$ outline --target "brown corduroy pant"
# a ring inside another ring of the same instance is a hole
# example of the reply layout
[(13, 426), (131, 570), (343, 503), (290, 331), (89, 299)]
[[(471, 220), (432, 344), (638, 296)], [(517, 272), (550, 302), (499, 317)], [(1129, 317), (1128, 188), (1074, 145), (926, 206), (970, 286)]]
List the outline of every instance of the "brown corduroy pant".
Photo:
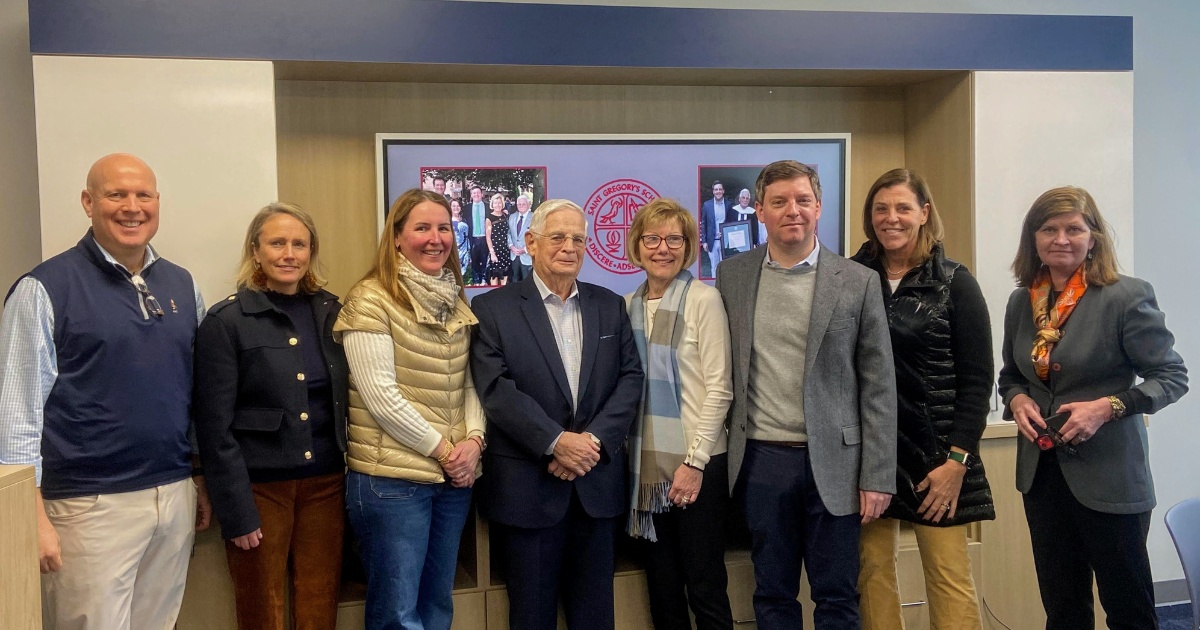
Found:
[(253, 489), (263, 536), (258, 547), (243, 551), (227, 540), (226, 547), (229, 569), (234, 585), (239, 630), (285, 630), (284, 604), (289, 586), (291, 591), (291, 627), (297, 630), (334, 630), (336, 623), (344, 527), (344, 474), (336, 474), (291, 481), (255, 483)]

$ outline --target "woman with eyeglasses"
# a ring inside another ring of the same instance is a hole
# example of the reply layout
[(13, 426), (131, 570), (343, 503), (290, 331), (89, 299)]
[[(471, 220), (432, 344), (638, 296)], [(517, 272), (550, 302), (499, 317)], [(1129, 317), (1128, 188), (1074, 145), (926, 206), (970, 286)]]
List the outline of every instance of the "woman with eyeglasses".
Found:
[[(1149, 282), (1119, 274), (1109, 226), (1104, 222), (1092, 196), (1082, 188), (1064, 187), (1048, 190), (1035, 201), (1025, 217), (1012, 269), (1018, 284), (1006, 307), (999, 386), (1006, 418), (1015, 420), (1020, 432), (1017, 451), (1017, 488), (1022, 492), (1041, 597), (1049, 629), (1093, 628), (1093, 576), (1110, 629), (1157, 629), (1154, 588), (1146, 544), (1155, 498), (1148, 456), (1148, 438), (1142, 414), (1157, 412), (1187, 393), (1187, 373)], [(1037, 442), (1050, 424), (1075, 453), (1050, 441), (1042, 451)], [(1051, 418), (1051, 414), (1070, 414), (1064, 421)]]
[(635, 217), (626, 240), (627, 260), (647, 272), (645, 282), (625, 298), (646, 377), (642, 408), (630, 435), (631, 502), (627, 533), (645, 541), (647, 579), (654, 627), (663, 630), (690, 630), (689, 606), (699, 630), (733, 628), (724, 558), (723, 518), (728, 504), (725, 417), (732, 399), (731, 354), (727, 317), (718, 291), (694, 279), (688, 269), (698, 258), (698, 229), (694, 216), (674, 200), (658, 198), (643, 206)]
[(460, 539), (468, 516), (473, 484), (481, 471), (479, 461), (484, 445), (484, 419), (468, 368), (469, 327), (478, 322), (465, 301), (449, 202), (436, 192), (413, 189), (402, 194), (391, 207), (372, 269), (351, 289), (334, 329), (346, 348), (352, 378), (349, 415), (346, 496), (350, 524), (358, 538), (367, 580), (364, 623), (367, 630), (389, 628), (449, 630), (453, 613), (452, 594)]
[[(282, 628), (289, 612), (296, 628), (331, 629), (336, 625), (344, 524), (344, 462), (348, 375), (346, 359), (332, 332), (341, 307), (336, 296), (320, 288), (324, 283), (318, 262), (319, 241), (312, 218), (296, 205), (275, 202), (259, 211), (248, 226), (236, 283), (239, 291), (211, 309), (200, 326), (195, 339), (193, 414), (210, 496), (226, 542), (227, 561), (234, 586), (237, 619), (240, 630)], [(290, 611), (283, 610), (290, 586)]]

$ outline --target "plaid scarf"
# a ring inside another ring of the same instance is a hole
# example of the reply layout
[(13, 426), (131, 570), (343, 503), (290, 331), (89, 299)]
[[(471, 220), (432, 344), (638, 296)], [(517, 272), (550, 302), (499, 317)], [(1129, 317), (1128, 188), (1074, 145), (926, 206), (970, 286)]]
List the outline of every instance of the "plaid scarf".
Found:
[(1082, 264), (1071, 277), (1051, 308), (1048, 300), (1052, 286), (1048, 268), (1044, 267), (1039, 271), (1029, 289), (1033, 319), (1037, 330), (1031, 352), (1031, 356), (1037, 375), (1044, 381), (1049, 379), (1049, 356), (1052, 348), (1062, 337), (1062, 327), (1087, 289), (1086, 275)]
[(632, 536), (657, 541), (652, 515), (666, 512), (673, 506), (668, 496), (675, 471), (684, 461), (686, 444), (681, 417), (682, 398), (678, 362), (678, 350), (685, 333), (684, 302), (693, 277), (688, 270), (682, 270), (666, 289), (654, 317), (650, 334), (647, 338), (645, 310), (648, 283), (643, 283), (634, 293), (629, 310), (635, 341), (646, 375), (641, 405), (630, 434), (631, 507), (626, 531)]

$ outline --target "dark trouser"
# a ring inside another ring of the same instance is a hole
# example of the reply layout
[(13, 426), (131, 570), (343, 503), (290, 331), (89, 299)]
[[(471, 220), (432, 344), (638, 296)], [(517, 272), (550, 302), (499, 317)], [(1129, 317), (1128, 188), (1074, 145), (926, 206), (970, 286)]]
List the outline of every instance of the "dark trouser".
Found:
[(487, 270), (490, 253), (488, 249), (486, 240), (487, 239), (483, 236), (473, 238), (473, 244), (471, 248), (472, 272), (475, 285), (480, 285), (487, 284), (488, 277)]
[(1154, 605), (1153, 582), (1146, 544), (1151, 515), (1150, 511), (1137, 514), (1112, 514), (1095, 511), (1080, 504), (1068, 487), (1054, 452), (1043, 452), (1030, 491), (1024, 495), (1024, 506), (1030, 530), (1035, 565), (1043, 605), (1047, 614), (1047, 630), (1092, 629), (1094, 625), (1092, 584), (1094, 575), (1108, 628), (1116, 630), (1155, 630), (1158, 626)]
[(306, 479), (251, 484), (260, 518), (263, 537), (258, 547), (247, 550), (238, 549), (232, 542), (226, 541), (227, 560), (234, 588), (238, 627), (243, 630), (282, 630), (285, 626), (284, 602), (287, 591), (291, 589), (291, 616), (293, 627), (299, 630), (333, 629), (336, 624), (344, 526), (344, 473), (339, 473)]
[(511, 276), (511, 282), (520, 282), (529, 276), (532, 272), (532, 265), (525, 265), (520, 262), (520, 257), (512, 261)]
[(725, 542), (723, 519), (729, 505), (727, 455), (723, 453), (711, 458), (704, 470), (703, 481), (697, 500), (685, 509), (673, 508), (668, 512), (653, 516), (657, 542), (639, 540), (639, 550), (645, 551), (649, 600), (655, 630), (691, 630), (689, 604), (699, 630), (728, 630), (732, 628), (732, 617), (727, 591), (727, 576), (724, 560)]
[(574, 494), (568, 512), (562, 521), (548, 528), (529, 529), (492, 523), (492, 530), (499, 533), (505, 561), (505, 579), (509, 600), (509, 628), (525, 630), (556, 630), (558, 601), (561, 596), (568, 627), (572, 630), (612, 630), (615, 624), (613, 585), (616, 518), (597, 519), (588, 516)]
[(858, 591), (860, 515), (834, 516), (827, 510), (818, 493), (807, 449), (748, 440), (734, 498), (742, 502), (752, 539), (752, 556), (756, 585), (753, 601), (759, 630), (800, 630), (803, 626), (801, 605), (797, 602), (802, 564), (806, 562), (814, 607), (814, 621), (818, 629), (854, 630), (860, 628)]

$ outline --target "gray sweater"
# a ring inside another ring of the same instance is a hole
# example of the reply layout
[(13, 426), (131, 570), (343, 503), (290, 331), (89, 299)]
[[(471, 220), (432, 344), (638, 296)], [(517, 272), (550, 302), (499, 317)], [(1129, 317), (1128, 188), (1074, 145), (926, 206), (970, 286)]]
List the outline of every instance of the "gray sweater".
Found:
[(747, 438), (757, 440), (806, 442), (808, 438), (805, 426), (803, 390), (805, 357), (809, 324), (816, 277), (816, 267), (806, 265), (789, 269), (766, 265), (761, 273), (754, 320), (754, 336), (747, 383), (748, 417)]

